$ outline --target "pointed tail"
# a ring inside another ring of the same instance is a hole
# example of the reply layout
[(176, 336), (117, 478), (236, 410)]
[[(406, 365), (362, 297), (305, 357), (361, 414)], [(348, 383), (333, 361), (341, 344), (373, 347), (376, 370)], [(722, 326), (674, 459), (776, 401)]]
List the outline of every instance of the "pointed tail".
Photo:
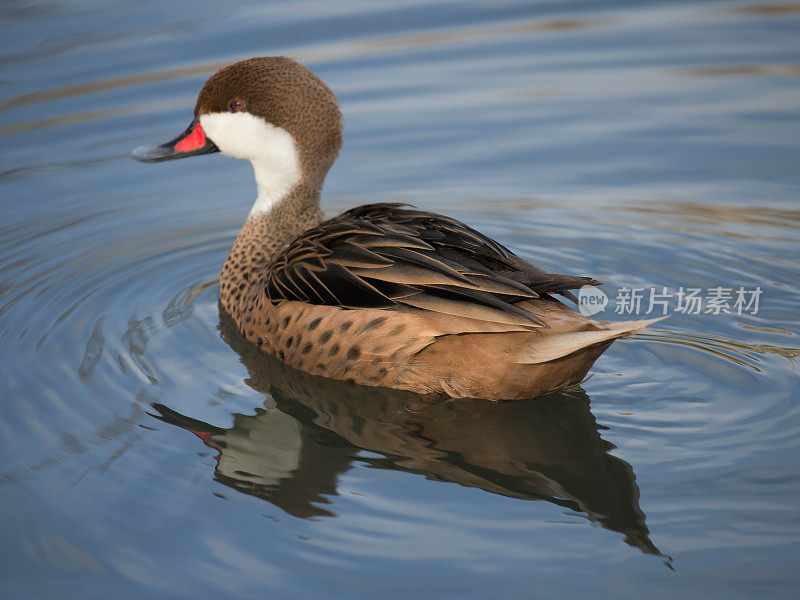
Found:
[(541, 338), (524, 347), (520, 352), (516, 361), (521, 364), (535, 364), (547, 362), (573, 353), (587, 347), (621, 338), (628, 337), (666, 317), (653, 319), (619, 322), (606, 322), (598, 323), (603, 329), (583, 331), (574, 331)]

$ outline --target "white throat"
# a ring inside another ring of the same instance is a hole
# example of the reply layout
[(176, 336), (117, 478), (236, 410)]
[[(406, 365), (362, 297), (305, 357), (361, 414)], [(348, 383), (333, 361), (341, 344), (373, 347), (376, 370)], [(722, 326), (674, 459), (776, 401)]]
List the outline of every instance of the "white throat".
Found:
[(299, 157), (293, 137), (284, 129), (271, 124), (261, 118), (246, 112), (228, 113), (206, 113), (200, 117), (200, 123), (208, 138), (216, 144), (221, 153), (236, 158), (248, 159), (252, 164), (258, 189), (258, 196), (249, 214), (248, 219), (268, 213), (276, 204), (289, 195), (300, 180), (301, 174)]

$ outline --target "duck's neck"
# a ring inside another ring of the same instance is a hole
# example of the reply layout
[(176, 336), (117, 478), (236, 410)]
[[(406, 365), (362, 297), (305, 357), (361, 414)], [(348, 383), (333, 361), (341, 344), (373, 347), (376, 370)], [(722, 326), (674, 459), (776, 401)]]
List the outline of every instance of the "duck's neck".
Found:
[(319, 190), (309, 190), (305, 182), (301, 182), (302, 171), (299, 157), (295, 149), (295, 145), (290, 135), (282, 129), (272, 127), (269, 133), (275, 138), (263, 149), (262, 153), (251, 160), (258, 191), (258, 196), (249, 214), (249, 218), (255, 218), (268, 213), (277, 205), (299, 194), (307, 194), (316, 192), (316, 197), (307, 198), (297, 197), (301, 205), (310, 203), (319, 206)]
[(267, 269), (277, 253), (304, 231), (317, 225), (323, 217), (319, 204), (319, 190), (302, 185), (296, 186), (275, 201), (276, 188), (272, 186), (264, 187), (263, 181), (259, 181), (259, 195), (224, 264), (220, 278), (220, 297), (223, 308), (240, 324), (250, 306), (265, 288)]

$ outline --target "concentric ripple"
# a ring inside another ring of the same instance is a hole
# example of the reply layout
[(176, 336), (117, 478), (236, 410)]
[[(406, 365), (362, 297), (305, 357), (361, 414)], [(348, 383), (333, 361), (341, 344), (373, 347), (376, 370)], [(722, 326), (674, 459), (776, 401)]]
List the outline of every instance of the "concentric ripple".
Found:
[[(97, 3), (0, 3), (4, 48), (0, 53), (0, 457), (0, 583), (8, 597), (263, 597), (294, 598), (455, 597), (659, 597), (790, 597), (798, 589), (800, 402), (798, 391), (800, 260), (797, 3), (685, 2), (618, 3), (408, 2), (390, 3)], [(330, 212), (373, 201), (404, 201), (459, 217), (546, 269), (597, 277), (610, 303), (598, 317), (616, 320), (659, 315), (616, 312), (623, 290), (761, 289), (758, 311), (679, 311), (671, 298), (668, 320), (607, 350), (579, 390), (519, 403), (449, 402), (431, 405), (409, 396), (333, 383), (286, 369), (243, 342), (218, 309), (218, 272), (254, 195), (251, 167), (218, 155), (144, 166), (127, 158), (131, 147), (173, 137), (189, 122), (197, 92), (210, 71), (235, 59), (285, 53), (304, 61), (337, 91), (345, 117), (345, 147), (325, 186), (325, 208)]]

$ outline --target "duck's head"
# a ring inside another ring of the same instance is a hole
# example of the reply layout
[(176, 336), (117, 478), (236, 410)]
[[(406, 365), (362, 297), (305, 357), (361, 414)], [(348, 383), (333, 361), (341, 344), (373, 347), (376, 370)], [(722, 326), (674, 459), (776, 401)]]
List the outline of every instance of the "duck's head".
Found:
[(130, 154), (134, 159), (145, 162), (155, 162), (215, 152), (252, 161), (259, 190), (259, 199), (253, 211), (268, 210), (270, 206), (300, 187), (302, 194), (313, 196), (317, 194), (340, 149), (342, 141), (342, 125), (341, 114), (334, 94), (321, 80), (296, 61), (285, 57), (262, 57), (241, 61), (217, 71), (204, 85), (198, 97), (194, 112), (194, 119), (183, 133), (168, 142), (135, 148)]

